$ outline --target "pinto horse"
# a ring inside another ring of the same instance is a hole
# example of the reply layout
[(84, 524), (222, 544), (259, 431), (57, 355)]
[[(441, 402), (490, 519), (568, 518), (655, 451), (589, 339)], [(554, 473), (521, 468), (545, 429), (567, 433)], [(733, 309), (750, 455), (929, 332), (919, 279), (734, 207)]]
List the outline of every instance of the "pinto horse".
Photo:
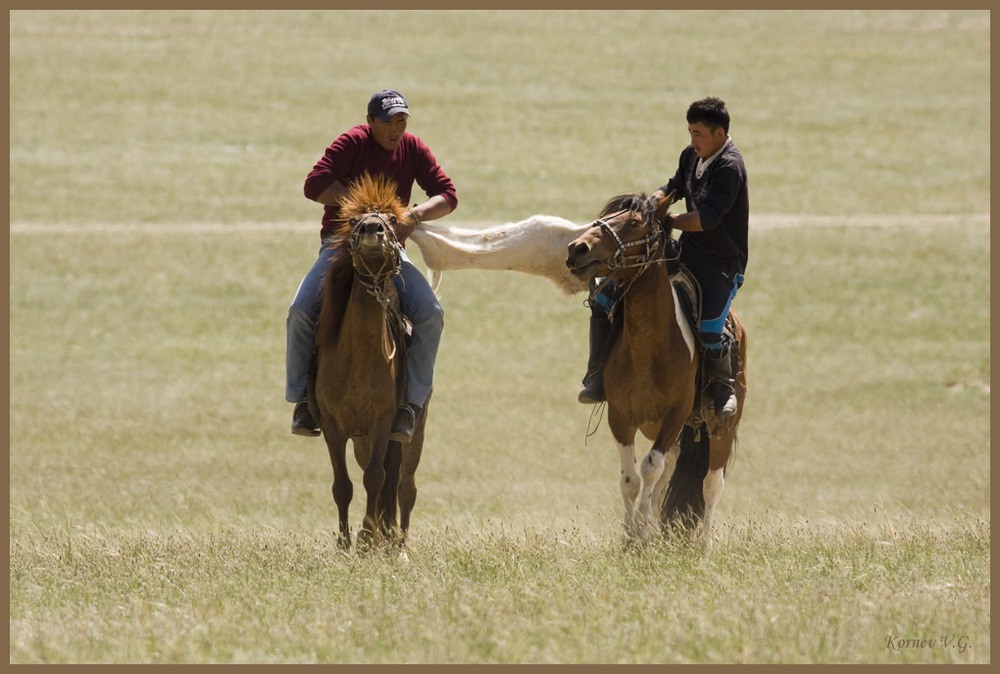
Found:
[(397, 502), (400, 516), (400, 545), (405, 547), (410, 517), (416, 496), (415, 472), (421, 456), (426, 418), (426, 404), (411, 442), (404, 445), (388, 439), (402, 391), (400, 376), (405, 367), (403, 320), (393, 279), (400, 269), (402, 248), (394, 228), (406, 217), (392, 182), (365, 174), (353, 184), (341, 200), (342, 221), (336, 231), (338, 252), (332, 258), (324, 280), (322, 304), (317, 324), (317, 362), (315, 395), (319, 426), (326, 440), (334, 474), (332, 493), (339, 512), (340, 544), (347, 549), (351, 541), (348, 512), (354, 488), (347, 470), (346, 441), (351, 438), (357, 461), (364, 471), (363, 482), (368, 497), (362, 529), (358, 532), (358, 544), (367, 548), (395, 534)]
[[(668, 271), (670, 232), (658, 223), (671, 204), (670, 196), (651, 206), (643, 195), (624, 195), (610, 200), (590, 228), (568, 246), (566, 265), (579, 278), (610, 277), (625, 291), (621, 301), (622, 327), (607, 357), (604, 372), (608, 422), (620, 459), (620, 488), (624, 503), (626, 531), (645, 538), (656, 525), (654, 509), (659, 510), (660, 525), (666, 532), (674, 523), (693, 527), (700, 518), (703, 540), (710, 547), (713, 516), (723, 490), (725, 469), (729, 461), (746, 393), (745, 367), (740, 366), (734, 386), (739, 405), (735, 416), (709, 424), (697, 404), (700, 357), (695, 334), (681, 307)], [(742, 365), (746, 359), (746, 331), (733, 313), (731, 317)], [(636, 437), (638, 431), (654, 443), (636, 471)]]

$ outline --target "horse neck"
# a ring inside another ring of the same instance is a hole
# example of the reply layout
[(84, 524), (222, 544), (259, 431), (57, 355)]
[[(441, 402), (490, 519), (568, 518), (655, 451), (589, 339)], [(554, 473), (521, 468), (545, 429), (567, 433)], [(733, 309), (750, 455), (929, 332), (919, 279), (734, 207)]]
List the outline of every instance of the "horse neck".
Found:
[[(328, 285), (324, 297), (325, 304), (317, 328), (317, 348), (335, 360), (346, 360), (353, 367), (370, 367), (366, 354), (373, 355), (381, 351), (385, 318), (385, 313), (380, 303), (365, 287), (349, 265), (345, 271), (349, 276), (343, 281), (350, 286), (337, 289), (334, 279), (327, 279), (335, 285)], [(390, 282), (384, 282), (385, 290)], [(334, 298), (338, 293), (341, 299)]]
[[(386, 319), (383, 308), (377, 299), (372, 295), (359, 278), (355, 278), (342, 321), (341, 330), (341, 338), (347, 338), (353, 345), (368, 344), (379, 347), (384, 323)], [(379, 283), (384, 291), (390, 281)]]
[(638, 351), (657, 351), (662, 349), (664, 335), (672, 335), (677, 324), (674, 297), (665, 263), (651, 266), (633, 282), (624, 301), (623, 328), (623, 339)]

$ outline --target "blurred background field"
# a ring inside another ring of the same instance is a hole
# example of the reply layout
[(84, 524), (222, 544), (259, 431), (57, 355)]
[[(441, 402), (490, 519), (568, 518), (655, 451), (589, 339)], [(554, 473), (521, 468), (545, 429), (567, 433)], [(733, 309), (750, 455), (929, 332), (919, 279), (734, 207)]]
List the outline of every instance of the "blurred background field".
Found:
[[(68, 12), (19, 11), (10, 13), (10, 505), (12, 661), (296, 659), (264, 625), (244, 653), (215, 631), (246, 616), (239, 607), (165, 619), (171, 629), (201, 618), (218, 639), (155, 650), (147, 639), (164, 625), (142, 622), (135, 606), (97, 629), (105, 650), (79, 634), (98, 607), (117, 607), (113, 587), (99, 598), (60, 593), (56, 560), (101, 558), (134, 540), (161, 551), (171, 535), (196, 542), (189, 563), (231, 534), (248, 546), (290, 546), (335, 526), (324, 443), (289, 435), (290, 406), (283, 401), (284, 322), (287, 305), (316, 251), (320, 208), (300, 193), (305, 175), (334, 135), (363, 120), (366, 99), (378, 88), (399, 87), (414, 109), (409, 129), (427, 141), (459, 188), (460, 209), (444, 222), (468, 226), (517, 220), (542, 212), (585, 222), (615, 193), (653, 190), (668, 178), (686, 141), (685, 109), (694, 98), (719, 94), (733, 112), (732, 136), (747, 157), (751, 182), (751, 263), (736, 306), (750, 331), (750, 391), (738, 452), (719, 510), (721, 547), (752, 558), (754, 530), (768, 550), (781, 552), (787, 532), (811, 551), (833, 540), (832, 558), (897, 533), (940, 552), (951, 528), (989, 538), (990, 398), (990, 29), (988, 12), (511, 12)], [(433, 551), (444, 538), (452, 569), (464, 540), (486, 556), (510, 554), (475, 542), (498, 528), (566, 539), (572, 556), (601, 546), (618, 534), (617, 459), (604, 423), (586, 440), (591, 410), (574, 401), (586, 361), (587, 309), (540, 278), (471, 270), (446, 273), (441, 294), (447, 317), (414, 517), (414, 545)], [(924, 608), (904, 615), (857, 606), (864, 629), (949, 629), (971, 631), (978, 643), (964, 661), (989, 661), (988, 548), (929, 563), (920, 588), (945, 574), (948, 592), (907, 595)], [(849, 648), (818, 644), (782, 645), (776, 632), (750, 646), (721, 638), (714, 653), (691, 650), (694, 661), (852, 661)], [(468, 661), (573, 661), (571, 650), (491, 644), (491, 648), (434, 644), (416, 653), (400, 643), (382, 661), (429, 660), (449, 651)], [(812, 567), (802, 601), (815, 604), (834, 582)], [(885, 649), (881, 633), (855, 661), (908, 661)], [(611, 647), (579, 651), (589, 661), (630, 661)], [(244, 549), (227, 561), (251, 577), (263, 573)], [(353, 596), (305, 582), (305, 589), (336, 604)], [(596, 640), (582, 618), (569, 629), (574, 645)], [(345, 647), (315, 658), (378, 660)], [(927, 616), (958, 605), (948, 628)], [(640, 651), (634, 661), (684, 660)], [(383, 572), (366, 566), (352, 570), (369, 581)], [(442, 631), (463, 620), (443, 610)], [(910, 652), (915, 661), (959, 656)], [(87, 565), (84, 576), (113, 569)]]

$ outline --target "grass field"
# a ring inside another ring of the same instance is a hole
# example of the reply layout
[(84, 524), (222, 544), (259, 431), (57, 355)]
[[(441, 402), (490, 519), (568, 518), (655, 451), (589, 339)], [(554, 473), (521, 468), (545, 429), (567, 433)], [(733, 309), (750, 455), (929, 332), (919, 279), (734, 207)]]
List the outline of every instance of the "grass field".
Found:
[[(708, 14), (687, 12), (13, 13), (11, 17), (10, 342), (10, 662), (331, 663), (986, 663), (990, 661), (990, 379), (989, 16), (986, 12), (725, 12), (718, 28), (731, 38), (704, 54)], [(586, 309), (542, 280), (512, 273), (448, 272), (441, 290), (446, 320), (413, 526), (411, 560), (337, 553), (329, 461), (322, 442), (289, 436), (290, 407), (283, 401), (284, 316), (296, 284), (316, 251), (319, 208), (300, 196), (303, 176), (335, 133), (360, 120), (367, 95), (386, 84), (404, 90), (415, 110), (411, 129), (428, 140), (460, 188), (455, 223), (500, 222), (544, 211), (584, 222), (614, 193), (655, 188), (667, 177), (684, 142), (683, 110), (694, 97), (716, 92), (734, 110), (733, 136), (751, 162), (751, 266), (736, 305), (751, 334), (750, 392), (738, 450), (721, 503), (714, 552), (676, 545), (623, 546), (616, 459), (605, 424), (587, 441), (590, 410), (574, 401), (586, 360)], [(402, 36), (398, 53), (380, 51), (368, 37), (375, 30)]]

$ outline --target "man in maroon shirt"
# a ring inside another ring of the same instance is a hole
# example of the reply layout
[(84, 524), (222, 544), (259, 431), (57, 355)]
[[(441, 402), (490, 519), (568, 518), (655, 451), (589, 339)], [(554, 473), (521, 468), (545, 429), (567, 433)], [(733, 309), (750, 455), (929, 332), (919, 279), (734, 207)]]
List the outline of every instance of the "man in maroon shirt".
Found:
[[(417, 137), (406, 132), (409, 110), (404, 98), (398, 91), (384, 90), (373, 95), (368, 104), (367, 124), (355, 126), (335, 139), (305, 179), (304, 196), (324, 205), (319, 256), (312, 268), (303, 279), (290, 306), (287, 321), (286, 376), (286, 400), (295, 404), (291, 433), (307, 436), (318, 436), (320, 432), (306, 405), (308, 373), (314, 359), (316, 321), (319, 313), (322, 276), (333, 253), (332, 231), (339, 214), (339, 198), (346, 193), (349, 184), (366, 172), (395, 180), (398, 195), (403, 203), (409, 203), (414, 181), (428, 195), (427, 200), (410, 208), (411, 228), (398, 232), (403, 240), (420, 221), (438, 219), (451, 213), (458, 206), (455, 186), (438, 164), (430, 149)], [(403, 312), (413, 324), (413, 342), (407, 353), (407, 400), (399, 409), (393, 424), (391, 439), (406, 442), (412, 437), (416, 419), (431, 390), (434, 364), (443, 327), (443, 311), (423, 274), (413, 264), (403, 251), (401, 273), (394, 278)]]

